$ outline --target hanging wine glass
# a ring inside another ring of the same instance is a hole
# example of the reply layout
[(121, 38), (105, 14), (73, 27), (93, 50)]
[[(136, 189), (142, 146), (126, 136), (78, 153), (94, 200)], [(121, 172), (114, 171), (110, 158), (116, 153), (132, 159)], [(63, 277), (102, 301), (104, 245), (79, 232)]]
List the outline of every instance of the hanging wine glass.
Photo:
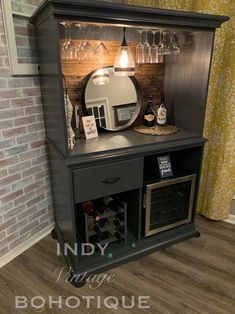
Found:
[(77, 58), (77, 48), (75, 44), (71, 39), (71, 22), (69, 22), (68, 25), (68, 38), (67, 45), (66, 43), (64, 50), (65, 48), (65, 59), (68, 60), (76, 60)]
[(64, 29), (64, 33), (65, 37), (63, 44), (62, 43), (60, 51), (61, 59), (64, 60), (66, 59), (66, 52), (65, 48), (67, 44), (68, 40), (67, 32), (68, 28), (68, 22), (62, 21), (61, 20), (60, 24), (63, 25)]
[(170, 53), (173, 54), (180, 54), (181, 51), (180, 50), (179, 43), (178, 45), (178, 40), (177, 36), (175, 32), (173, 32), (171, 36), (170, 47)]
[(86, 60), (90, 60), (92, 59), (94, 55), (94, 51), (87, 38), (88, 30), (88, 26), (86, 25), (84, 26), (85, 30), (85, 36), (83, 49), (84, 49), (83, 51), (85, 61)]
[(145, 41), (143, 45), (144, 47), (144, 63), (150, 63), (151, 56), (151, 52), (150, 45), (148, 41), (148, 30), (146, 30), (145, 33)]
[(164, 46), (162, 42), (162, 31), (159, 32), (159, 36), (158, 51), (158, 63), (163, 63), (163, 58)]
[(142, 36), (143, 30), (137, 30), (137, 31), (139, 34), (139, 42), (136, 47), (136, 63), (139, 64), (144, 63), (145, 59), (144, 54), (144, 47), (142, 43)]
[(100, 29), (101, 31), (101, 35), (100, 42), (97, 46), (94, 51), (94, 54), (97, 56), (99, 56), (104, 57), (102, 56), (107, 55), (109, 54), (109, 50), (108, 49), (103, 42), (103, 28), (101, 25)]
[(152, 30), (153, 38), (152, 45), (150, 47), (150, 63), (158, 63), (158, 47), (155, 41), (156, 40), (155, 36), (156, 38), (156, 34), (157, 30)]
[(80, 43), (77, 43), (77, 59), (78, 61), (82, 60), (82, 50), (81, 52), (82, 48), (83, 42), (81, 35), (80, 37), (80, 33), (82, 30), (82, 25), (79, 23), (78, 23), (74, 25), (76, 26), (74, 27), (77, 27), (77, 40), (81, 40)]
[(163, 35), (162, 42), (164, 46), (163, 53), (163, 55), (169, 55), (171, 53), (170, 48), (168, 41), (169, 40), (168, 35), (169, 34), (165, 31), (164, 30)]

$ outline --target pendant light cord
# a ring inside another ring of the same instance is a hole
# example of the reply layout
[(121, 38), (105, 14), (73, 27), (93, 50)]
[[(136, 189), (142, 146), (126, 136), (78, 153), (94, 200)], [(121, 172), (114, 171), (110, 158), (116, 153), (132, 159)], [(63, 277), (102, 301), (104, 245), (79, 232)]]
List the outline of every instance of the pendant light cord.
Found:
[(126, 40), (126, 27), (123, 27), (123, 40), (121, 46), (128, 46)]

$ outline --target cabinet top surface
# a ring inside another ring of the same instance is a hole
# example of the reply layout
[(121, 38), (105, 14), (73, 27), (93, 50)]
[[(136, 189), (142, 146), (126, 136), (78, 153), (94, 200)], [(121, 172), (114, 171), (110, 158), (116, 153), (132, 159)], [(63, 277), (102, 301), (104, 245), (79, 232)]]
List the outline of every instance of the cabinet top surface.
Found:
[(85, 18), (88, 20), (92, 20), (116, 23), (141, 25), (145, 24), (152, 25), (171, 25), (211, 28), (220, 27), (221, 24), (229, 19), (229, 17), (216, 15), (198, 13), (172, 10), (152, 8), (140, 6), (133, 6), (124, 4), (110, 3), (102, 1), (78, 0), (45, 0), (35, 12), (31, 18), (31, 22), (36, 25), (40, 24), (47, 16), (52, 14), (61, 17), (70, 19), (73, 18)]
[(182, 129), (177, 134), (166, 136), (152, 136), (139, 134), (131, 129), (129, 129), (119, 132), (109, 132), (102, 134), (97, 138), (86, 140), (84, 139), (78, 140), (73, 150), (71, 151), (67, 160), (67, 165), (93, 163), (99, 160), (103, 160), (113, 158), (133, 157), (171, 150), (175, 150), (192, 146), (202, 145), (206, 140), (196, 133)]

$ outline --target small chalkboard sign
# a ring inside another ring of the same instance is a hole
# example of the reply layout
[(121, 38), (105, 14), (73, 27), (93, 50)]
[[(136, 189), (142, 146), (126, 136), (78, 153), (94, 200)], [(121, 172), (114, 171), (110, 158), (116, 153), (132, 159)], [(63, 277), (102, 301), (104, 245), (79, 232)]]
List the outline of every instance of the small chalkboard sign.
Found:
[(161, 178), (165, 178), (173, 176), (173, 172), (171, 164), (170, 157), (169, 155), (167, 155), (163, 156), (157, 157), (158, 161), (158, 164)]

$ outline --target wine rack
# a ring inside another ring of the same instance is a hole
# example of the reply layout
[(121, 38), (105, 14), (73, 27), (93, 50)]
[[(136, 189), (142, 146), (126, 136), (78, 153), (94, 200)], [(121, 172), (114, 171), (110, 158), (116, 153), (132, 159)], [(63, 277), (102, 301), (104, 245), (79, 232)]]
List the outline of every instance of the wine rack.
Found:
[[(122, 201), (123, 207), (117, 211), (115, 211), (105, 206), (104, 212), (100, 213), (97, 207), (97, 212), (99, 216), (99, 222), (93, 217), (84, 212), (81, 206), (79, 204), (78, 213), (79, 218), (78, 221), (80, 238), (86, 243), (91, 243), (93, 244), (98, 243), (102, 244), (107, 243), (111, 244), (115, 243), (122, 244), (127, 242), (127, 203)], [(114, 235), (117, 233), (118, 237)]]

